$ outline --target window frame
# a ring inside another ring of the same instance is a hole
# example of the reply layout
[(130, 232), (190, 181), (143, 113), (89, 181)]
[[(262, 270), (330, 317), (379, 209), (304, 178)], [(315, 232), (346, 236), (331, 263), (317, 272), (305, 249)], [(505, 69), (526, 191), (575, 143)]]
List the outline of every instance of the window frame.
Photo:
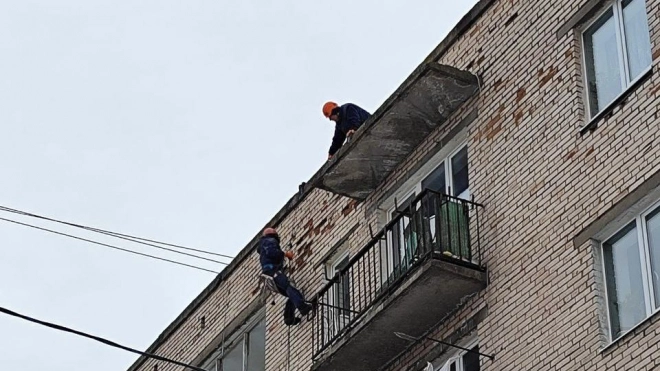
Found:
[[(393, 257), (395, 248), (394, 241), (394, 230), (388, 232), (389, 235), (386, 241), (388, 251)], [(397, 206), (401, 207), (403, 205), (396, 205), (396, 203), (387, 210), (386, 221), (388, 223), (392, 221), (394, 216), (397, 212)], [(416, 186), (416, 188), (404, 194), (404, 196), (402, 199), (406, 204), (409, 199), (414, 200), (419, 193)], [(384, 279), (392, 273), (396, 267), (394, 259), (387, 259), (387, 271)], [(404, 243), (405, 245), (404, 230), (400, 230), (396, 233), (400, 233), (399, 239), (396, 243), (401, 244), (401, 238), (404, 238)], [(401, 250), (402, 246), (398, 245), (398, 251), (399, 258), (398, 264), (400, 264), (403, 257)], [(401, 228), (398, 224), (396, 228)], [(421, 181), (418, 183), (421, 184)], [(410, 220), (407, 221), (410, 223)]]
[[(634, 79), (630, 79), (628, 56), (628, 49), (625, 37), (625, 26), (623, 22), (623, 11), (622, 4), (623, 0), (608, 0), (603, 6), (579, 31), (579, 35), (581, 51), (583, 83), (583, 99), (585, 103), (587, 122), (589, 123), (584, 127), (590, 127), (592, 122), (597, 121), (619, 103), (620, 99), (628, 94), (628, 92), (636, 88), (639, 83), (646, 78), (653, 68), (653, 59), (646, 69), (642, 70)], [(587, 67), (588, 66), (585, 39), (585, 33), (596, 23), (610, 10), (612, 10), (615, 23), (615, 36), (617, 43), (617, 57), (619, 61), (622, 89), (612, 100), (604, 104), (602, 108), (592, 115), (591, 109), (589, 79)], [(646, 6), (646, 0), (636, 0), (643, 1)], [(648, 12), (646, 12), (647, 20), (648, 24)]]
[(222, 371), (222, 362), (225, 357), (234, 347), (239, 346), (243, 347), (241, 352), (243, 362), (242, 371), (246, 371), (248, 366), (247, 363), (248, 360), (249, 334), (263, 322), (264, 327), (265, 329), (264, 336), (266, 336), (267, 328), (265, 308), (261, 308), (258, 313), (253, 316), (242, 326), (235, 331), (228, 339), (224, 339), (217, 350), (209, 356), (203, 364), (202, 368), (212, 371)]
[[(643, 324), (650, 318), (660, 313), (660, 306), (655, 307), (655, 294), (653, 286), (653, 280), (647, 226), (646, 220), (647, 216), (660, 209), (660, 199), (636, 214), (633, 218), (628, 218), (626, 222), (619, 228), (614, 231), (607, 234), (606, 237), (598, 241), (598, 251), (603, 284), (602, 290), (604, 301), (604, 309), (606, 316), (606, 338), (608, 342), (606, 347), (617, 342)], [(612, 331), (612, 319), (609, 304), (608, 284), (605, 265), (604, 244), (609, 241), (633, 222), (635, 223), (635, 231), (637, 235), (638, 252), (640, 258), (645, 308), (645, 317), (626, 331), (621, 332), (617, 337), (614, 337)]]
[[(417, 196), (423, 192), (422, 185), (423, 181), (442, 165), (444, 166), (445, 174), (445, 193), (449, 190), (454, 194), (453, 183), (453, 178), (451, 161), (459, 152), (465, 148), (469, 150), (467, 140), (462, 140), (456, 145), (452, 147), (451, 151), (444, 156), (440, 156), (428, 162), (433, 164), (431, 167), (414, 178), (419, 178), (411, 185), (405, 186), (395, 193), (396, 197), (392, 197), (392, 201), (384, 203), (390, 206), (386, 208), (386, 222), (390, 222), (392, 219), (391, 215), (395, 212), (397, 206), (394, 202), (394, 199), (406, 201), (411, 195)], [(470, 187), (468, 185), (468, 198), (471, 197)], [(469, 165), (469, 155), (468, 157), (468, 167)]]
[[(350, 253), (346, 248), (346, 250), (337, 255), (334, 259), (326, 265), (326, 269), (328, 273), (328, 277), (334, 277), (338, 272), (338, 268), (345, 259), (349, 264), (350, 260)], [(340, 283), (336, 282), (331, 288), (332, 293), (331, 298), (331, 302), (330, 304), (336, 307), (340, 307), (338, 301), (339, 294), (336, 289)], [(350, 287), (350, 280), (349, 283), (348, 292), (349, 300), (348, 307), (342, 307), (346, 313), (350, 313), (350, 298), (351, 294)], [(333, 311), (341, 311), (337, 308), (333, 308)], [(350, 318), (350, 315), (342, 314), (345, 317)]]
[[(381, 222), (383, 226), (392, 221), (397, 207), (402, 208), (400, 202), (405, 202), (412, 196), (413, 199), (423, 192), (422, 183), (435, 171), (441, 166), (444, 166), (445, 174), (445, 189), (443, 193), (449, 191), (453, 194), (455, 191), (453, 185), (453, 175), (451, 161), (456, 156), (465, 148), (468, 153), (468, 169), (469, 167), (469, 148), (467, 134), (467, 129), (464, 129), (453, 137), (447, 145), (422, 166), (423, 167), (410, 177), (409, 181), (405, 183), (386, 201), (381, 203), (380, 209), (382, 214)], [(390, 274), (392, 274), (396, 268), (394, 259), (387, 259), (387, 265), (386, 270), (381, 270), (381, 280), (386, 281)], [(390, 230), (388, 238), (387, 249), (386, 254), (394, 254), (393, 234)], [(468, 199), (472, 196), (469, 185), (469, 174), (468, 179), (467, 197)], [(399, 256), (400, 260), (403, 256)]]
[[(332, 326), (333, 331), (327, 331), (328, 341), (338, 333), (343, 330), (344, 326), (350, 322), (352, 313), (350, 308), (351, 304), (352, 294), (351, 286), (349, 281), (348, 292), (349, 302), (348, 307), (343, 310), (336, 308), (332, 308), (327, 312), (332, 313), (332, 317), (325, 319), (327, 326)], [(337, 273), (337, 267), (346, 259), (349, 263), (351, 258), (348, 239), (346, 239), (338, 248), (336, 252), (325, 262), (323, 268), (325, 271), (326, 277), (334, 277)], [(336, 289), (339, 283), (335, 283), (330, 287), (331, 294), (330, 296), (331, 300), (330, 305), (338, 307), (338, 303), (334, 302), (337, 300), (337, 294)]]
[[(440, 367), (434, 367), (434, 370), (439, 371), (446, 371), (450, 370), (451, 363), (456, 361), (456, 371), (464, 371), (463, 358), (468, 352), (460, 349), (456, 349), (449, 354)], [(464, 342), (461, 346), (465, 348), (472, 349), (476, 346), (480, 345), (479, 337), (473, 336)]]
[[(442, 192), (452, 196), (457, 197), (460, 195), (455, 195), (455, 190), (453, 186), (453, 168), (451, 162), (452, 159), (458, 155), (458, 153), (464, 149), (468, 150), (468, 146), (467, 139), (458, 143), (458, 145), (449, 152), (448, 155), (441, 159), (441, 162), (439, 163), (421, 177), (420, 181), (415, 184), (414, 191), (418, 194), (423, 193), (422, 185), (423, 181), (442, 165), (444, 165), (445, 177), (445, 190)], [(467, 189), (468, 193), (468, 200), (471, 195), (469, 185)], [(469, 155), (468, 157), (468, 167), (469, 165)], [(468, 181), (469, 183), (469, 176)]]
[(463, 147), (468, 145), (468, 127), (466, 126), (449, 138), (443, 139), (446, 144), (441, 147), (412, 174), (401, 184), (386, 198), (379, 202), (377, 208), (379, 212), (378, 219), (381, 226), (385, 226), (390, 219), (388, 214), (395, 206), (395, 200), (405, 200), (409, 194), (421, 187), (421, 182), (431, 174), (444, 160), (452, 155)]

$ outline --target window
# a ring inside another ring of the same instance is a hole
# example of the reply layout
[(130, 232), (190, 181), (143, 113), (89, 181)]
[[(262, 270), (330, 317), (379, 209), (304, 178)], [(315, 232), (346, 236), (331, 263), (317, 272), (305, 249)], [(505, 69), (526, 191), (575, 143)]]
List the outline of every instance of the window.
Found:
[[(480, 371), (480, 363), (479, 354), (471, 352), (463, 351), (461, 350), (453, 357), (448, 360), (438, 371)], [(465, 348), (478, 352), (479, 348), (478, 344), (473, 344)]]
[(251, 320), (246, 326), (247, 331), (240, 331), (229, 339), (206, 363), (204, 369), (211, 371), (261, 371), (265, 370), (265, 319), (262, 314), (260, 321)]
[(463, 145), (448, 157), (428, 175), (424, 178), (417, 188), (419, 192), (428, 189), (465, 199), (470, 197), (469, 189), (468, 168), (468, 163), (467, 146)]
[[(339, 314), (346, 317), (350, 314), (350, 277), (348, 274), (340, 275), (340, 281), (335, 285), (334, 298), (334, 302), (337, 307), (340, 308)], [(339, 272), (347, 267), (349, 262), (349, 256), (347, 255), (342, 259), (336, 263), (334, 268), (335, 272)]]
[[(388, 272), (392, 272), (403, 269), (407, 266), (409, 260), (412, 255), (412, 249), (410, 215), (404, 214), (402, 218), (394, 225), (389, 237), (390, 245), (390, 258), (387, 260), (389, 264), (388, 268)], [(412, 202), (415, 199), (416, 193), (412, 191), (399, 207), (399, 210), (405, 210)], [(388, 214), (388, 221), (393, 219), (398, 215), (399, 211), (392, 208)]]
[(583, 37), (587, 90), (587, 103), (590, 116), (594, 117), (605, 108), (638, 79), (645, 72), (650, 68), (652, 62), (650, 40), (645, 0), (614, 0), (610, 6), (583, 32)]
[[(327, 332), (331, 338), (338, 333), (344, 326), (350, 322), (351, 294), (350, 287), (351, 289), (350, 271), (345, 274), (339, 276), (339, 281), (335, 283), (331, 289), (330, 296), (330, 308), (326, 322), (330, 331)], [(333, 277), (343, 269), (347, 267), (350, 259), (348, 253), (344, 252), (339, 255), (339, 257), (330, 262), (326, 267), (328, 277)]]
[[(470, 197), (468, 173), (468, 155), (467, 146), (463, 143), (453, 148), (452, 152), (447, 153), (431, 162), (434, 166), (425, 171), (417, 182), (405, 188), (409, 191), (404, 194), (403, 201), (397, 205), (392, 205), (387, 212), (387, 222), (391, 221), (411, 204), (415, 197), (427, 189), (465, 199)], [(434, 241), (441, 240), (442, 249), (449, 251), (453, 255), (471, 259), (469, 248), (469, 218), (456, 202), (448, 202), (442, 205), (438, 204), (425, 204), (424, 208), (428, 211), (417, 223), (426, 223), (425, 230), (429, 232), (425, 240)], [(404, 214), (393, 228), (388, 237), (389, 243), (389, 251), (382, 254), (388, 263), (387, 270), (383, 272), (384, 282), (389, 282), (396, 279), (402, 274), (415, 262), (418, 252), (419, 237), (412, 227), (412, 215)], [(443, 230), (442, 236), (435, 236), (438, 223)], [(441, 222), (436, 223), (436, 214), (442, 212)], [(460, 251), (453, 251), (460, 247)]]
[(639, 215), (631, 222), (611, 237), (601, 244), (607, 308), (611, 340), (615, 340), (660, 309), (660, 205), (657, 204), (648, 211)]

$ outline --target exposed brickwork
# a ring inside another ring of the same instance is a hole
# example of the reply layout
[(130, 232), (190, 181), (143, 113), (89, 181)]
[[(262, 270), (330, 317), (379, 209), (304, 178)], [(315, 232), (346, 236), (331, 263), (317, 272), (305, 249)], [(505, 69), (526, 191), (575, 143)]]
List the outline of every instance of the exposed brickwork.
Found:
[[(460, 41), (462, 49), (452, 48), (440, 61), (457, 66), (471, 65), (471, 70), (481, 75), (485, 86), (479, 97), (479, 119), (471, 127), (469, 147), (471, 191), (478, 201), (486, 204), (487, 223), (484, 238), (488, 251), (485, 256), (490, 273), (489, 287), (430, 335), (441, 339), (481, 307), (488, 306), (489, 314), (478, 330), (482, 352), (497, 354), (495, 363), (482, 358), (482, 370), (648, 370), (657, 368), (660, 336), (660, 316), (653, 317), (638, 329), (603, 352), (598, 352), (606, 345), (601, 327), (592, 247), (588, 244), (576, 250), (570, 241), (576, 234), (660, 168), (658, 145), (660, 125), (657, 115), (658, 78), (657, 73), (592, 134), (577, 135), (578, 127), (585, 125), (579, 39), (572, 33), (557, 41), (555, 30), (584, 3), (580, 1), (528, 2), (499, 1)], [(654, 56), (654, 68), (658, 68), (660, 33), (660, 1), (648, 0), (647, 5)], [(388, 370), (405, 370), (421, 358), (433, 345), (422, 344), (397, 360)], [(475, 57), (465, 49), (485, 54), (482, 66), (472, 63)], [(506, 31), (504, 19), (510, 14), (519, 14)], [(494, 131), (501, 119), (503, 128)]]
[[(318, 260), (358, 222), (359, 226), (349, 239), (349, 249), (355, 254), (370, 238), (368, 226), (381, 228), (377, 207), (382, 198), (453, 128), (477, 106), (478, 118), (469, 125), (468, 141), (470, 189), (477, 201), (486, 205), (481, 231), (484, 262), (489, 269), (489, 286), (438, 325), (431, 335), (441, 339), (456, 331), (457, 326), (486, 306), (489, 314), (477, 328), (482, 352), (496, 354), (495, 362), (482, 359), (482, 370), (650, 370), (659, 365), (660, 319), (659, 315), (602, 353), (604, 345), (594, 255), (590, 244), (574, 249), (571, 238), (660, 168), (660, 122), (657, 111), (660, 94), (660, 0), (647, 0), (655, 74), (643, 84), (592, 133), (579, 136), (579, 129), (585, 122), (580, 39), (572, 32), (558, 39), (556, 31), (585, 1), (570, 0), (530, 1), (499, 0), (441, 56), (439, 62), (470, 70), (482, 78), (482, 91), (452, 116), (447, 124), (429, 136), (365, 202), (361, 203), (316, 189), (278, 226), (284, 241), (293, 241), (296, 254), (293, 277), (304, 293), (313, 294), (324, 284), (323, 267)], [(245, 260), (156, 352), (183, 361), (192, 361), (257, 294), (258, 264), (256, 255)], [(308, 370), (311, 365), (311, 323), (291, 329), (291, 348), (287, 351), (287, 329), (280, 319), (284, 301), (277, 297), (276, 306), (267, 305), (267, 370), (287, 370), (287, 360), (293, 370)], [(406, 370), (425, 356), (435, 345), (422, 343), (394, 359), (387, 370)], [(154, 361), (146, 361), (139, 370), (153, 371)], [(159, 362), (159, 371), (182, 369)], [(200, 318), (205, 316), (205, 328), (200, 328)]]

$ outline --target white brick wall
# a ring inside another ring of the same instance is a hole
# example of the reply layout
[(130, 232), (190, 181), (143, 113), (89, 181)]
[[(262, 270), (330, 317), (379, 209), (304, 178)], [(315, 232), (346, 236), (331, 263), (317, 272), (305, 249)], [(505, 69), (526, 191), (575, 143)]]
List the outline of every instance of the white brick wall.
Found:
[[(581, 136), (577, 131), (585, 123), (579, 40), (573, 32), (557, 40), (556, 31), (586, 1), (568, 0), (542, 1), (499, 0), (442, 56), (438, 62), (469, 69), (483, 78), (482, 92), (454, 115), (446, 126), (434, 133), (362, 204), (316, 189), (278, 226), (284, 240), (297, 242), (294, 278), (307, 295), (316, 292), (324, 283), (320, 258), (358, 222), (360, 226), (350, 239), (350, 249), (357, 252), (369, 239), (368, 225), (377, 226), (377, 214), (366, 212), (432, 148), (435, 143), (476, 106), (480, 115), (469, 127), (470, 188), (477, 201), (486, 205), (481, 227), (485, 262), (489, 270), (490, 285), (434, 332), (433, 337), (445, 337), (485, 305), (490, 313), (478, 328), (481, 351), (497, 355), (493, 363), (482, 358), (482, 370), (650, 370), (660, 364), (660, 325), (656, 316), (638, 331), (602, 353), (602, 332), (598, 315), (598, 296), (592, 247), (588, 243), (575, 249), (571, 238), (660, 168), (660, 122), (657, 111), (660, 86), (657, 72), (592, 133)], [(159, 348), (156, 353), (184, 361), (192, 361), (257, 294), (258, 257), (253, 253)], [(286, 370), (288, 353), (292, 370), (308, 370), (311, 365), (311, 322), (291, 329), (291, 350), (287, 353), (287, 330), (280, 317), (284, 302), (279, 297), (276, 306), (267, 305), (267, 370)], [(647, 0), (655, 70), (660, 62), (660, 0)], [(425, 343), (394, 362), (389, 370), (404, 370), (430, 350)], [(207, 327), (201, 331), (196, 318), (206, 316)], [(154, 361), (146, 361), (139, 370), (153, 370)], [(177, 370), (182, 368), (159, 363), (159, 370)]]

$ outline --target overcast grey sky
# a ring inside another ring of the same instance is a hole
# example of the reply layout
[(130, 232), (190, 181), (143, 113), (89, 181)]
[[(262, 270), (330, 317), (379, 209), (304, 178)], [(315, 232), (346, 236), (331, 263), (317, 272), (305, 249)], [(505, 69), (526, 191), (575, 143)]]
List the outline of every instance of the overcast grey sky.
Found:
[[(322, 1), (123, 0), (109, 1), (69, 0), (0, 0), (0, 205), (90, 225), (235, 255), (325, 161), (334, 126), (321, 116), (321, 105), (327, 100), (354, 102), (373, 112), (439, 42), (477, 0)], [(213, 278), (211, 274), (123, 253), (0, 221), (0, 306), (99, 335), (144, 350)], [(0, 370), (125, 370), (137, 357), (89, 340), (51, 330), (0, 314)], [(120, 242), (123, 246), (182, 260), (178, 257)], [(185, 259), (190, 262), (218, 271), (222, 266)], [(0, 212), (0, 216), (47, 225)]]

